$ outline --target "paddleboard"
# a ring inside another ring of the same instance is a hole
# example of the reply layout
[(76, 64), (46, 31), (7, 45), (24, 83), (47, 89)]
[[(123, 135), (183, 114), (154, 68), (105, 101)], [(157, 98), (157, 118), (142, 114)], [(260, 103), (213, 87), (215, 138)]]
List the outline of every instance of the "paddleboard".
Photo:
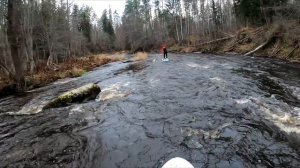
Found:
[(162, 167), (163, 168), (194, 168), (194, 167), (191, 163), (184, 159), (179, 157), (176, 157), (166, 162)]
[(168, 62), (169, 60), (167, 57), (166, 59), (162, 59), (163, 62)]

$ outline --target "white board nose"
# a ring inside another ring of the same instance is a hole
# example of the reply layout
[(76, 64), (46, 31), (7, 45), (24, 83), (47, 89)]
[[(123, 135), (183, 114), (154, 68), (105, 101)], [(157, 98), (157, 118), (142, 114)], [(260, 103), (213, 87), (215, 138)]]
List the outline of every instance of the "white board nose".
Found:
[(194, 168), (194, 167), (191, 163), (184, 159), (179, 157), (175, 157), (177, 158), (174, 158), (166, 162), (162, 167), (163, 168)]

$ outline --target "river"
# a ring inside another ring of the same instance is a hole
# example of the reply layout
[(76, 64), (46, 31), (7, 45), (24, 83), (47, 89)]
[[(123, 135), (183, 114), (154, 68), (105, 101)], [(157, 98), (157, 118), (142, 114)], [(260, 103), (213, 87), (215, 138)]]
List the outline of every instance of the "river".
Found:
[[(152, 53), (148, 60), (139, 62), (116, 62), (98, 68), (78, 78), (60, 80), (52, 84), (29, 92), (23, 95), (13, 96), (0, 99), (0, 167), (43, 167), (106, 168), (123, 167), (127, 168), (146, 167), (160, 167), (168, 160), (174, 157), (181, 157), (187, 159), (196, 167), (226, 167), (230, 168), (267, 167), (300, 167), (300, 66), (275, 59), (238, 56), (223, 56), (199, 54), (170, 54), (170, 62), (161, 62), (161, 56)], [(37, 106), (52, 99), (61, 93), (88, 83), (96, 83), (101, 87), (102, 91), (96, 100), (81, 103), (59, 108), (48, 109), (36, 114), (24, 113), (24, 109)]]

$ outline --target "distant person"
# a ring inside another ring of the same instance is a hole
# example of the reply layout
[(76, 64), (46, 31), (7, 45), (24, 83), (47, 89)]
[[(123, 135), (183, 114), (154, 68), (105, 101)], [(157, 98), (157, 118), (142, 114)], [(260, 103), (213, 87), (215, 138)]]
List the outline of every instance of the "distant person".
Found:
[(168, 53), (167, 48), (165, 47), (163, 47), (164, 60), (165, 59), (169, 58), (168, 57), (167, 55)]

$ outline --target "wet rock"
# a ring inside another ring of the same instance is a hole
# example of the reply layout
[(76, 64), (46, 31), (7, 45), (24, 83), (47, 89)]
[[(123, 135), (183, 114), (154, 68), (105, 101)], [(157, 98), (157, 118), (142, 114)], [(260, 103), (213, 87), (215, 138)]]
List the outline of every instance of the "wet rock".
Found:
[(86, 100), (90, 100), (95, 99), (101, 90), (99, 86), (95, 84), (88, 84), (83, 86), (64, 93), (53, 99), (50, 99), (43, 97), (43, 95), (37, 97), (33, 99), (22, 107), (22, 109), (16, 112), (7, 112), (7, 114), (14, 115), (21, 115), (36, 114), (41, 112), (45, 109), (60, 107), (67, 106), (68, 104), (78, 102), (82, 102)]
[(194, 138), (192, 139), (191, 139), (183, 143), (189, 148), (192, 149), (199, 149), (203, 147), (204, 146), (200, 143)]
[(95, 84), (88, 84), (83, 86), (72, 90), (64, 93), (59, 96), (55, 99), (48, 103), (43, 109), (53, 108), (58, 107), (65, 106), (71, 103), (77, 102), (81, 102), (85, 100), (90, 100), (95, 99), (100, 92), (101, 92), (101, 90), (99, 86)]
[(244, 167), (242, 163), (239, 161), (231, 160), (229, 161), (225, 160), (221, 160), (220, 162), (216, 164), (216, 167), (229, 168), (239, 168)]
[(220, 137), (224, 138), (233, 139), (235, 139), (238, 135), (239, 137), (239, 132), (235, 130), (229, 128), (225, 128)]

